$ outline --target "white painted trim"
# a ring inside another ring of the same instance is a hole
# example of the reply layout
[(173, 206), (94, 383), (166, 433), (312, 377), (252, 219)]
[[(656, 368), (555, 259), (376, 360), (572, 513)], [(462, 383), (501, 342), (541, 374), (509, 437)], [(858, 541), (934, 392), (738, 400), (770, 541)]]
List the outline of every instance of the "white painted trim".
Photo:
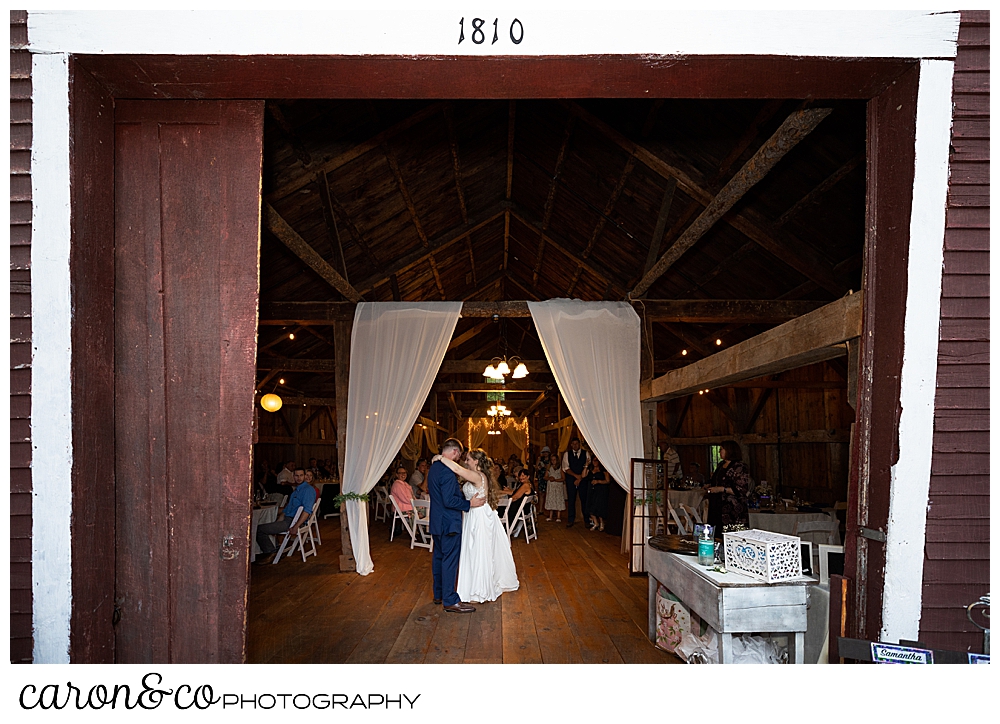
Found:
[[(260, 54), (497, 54), (546, 55), (612, 53), (793, 55), (797, 56), (955, 58), (959, 19), (958, 12), (888, 11), (867, 7), (835, 11), (767, 10), (702, 6), (680, 10), (667, 5), (617, 2), (614, 13), (567, 13), (564, 6), (536, 3), (520, 17), (526, 25), (526, 41), (514, 48), (454, 44), (454, 18), (469, 10), (454, 3), (448, 11), (416, 4), (386, 13), (384, 4), (364, 3), (263, 15), (251, 8), (222, 11), (29, 11), (29, 43), (33, 54), (33, 233), (32, 256), (33, 358), (32, 430), (33, 452), (33, 616), (36, 662), (68, 662), (71, 591), (70, 527), (71, 517), (71, 440), (69, 226), (69, 131), (67, 53)], [(933, 157), (938, 164), (940, 148), (928, 141), (934, 152), (921, 150), (921, 122), (918, 115), (918, 172), (914, 189), (914, 227), (921, 239), (910, 247), (909, 289), (920, 293), (908, 299), (902, 394), (906, 427), (901, 423), (901, 459), (893, 472), (907, 482), (906, 504), (890, 522), (890, 542), (908, 539), (892, 532), (897, 519), (905, 530), (913, 529), (910, 490), (926, 501), (933, 411), (933, 367), (938, 343), (927, 344), (926, 330), (937, 323), (940, 277), (934, 295), (918, 281), (923, 269), (940, 267), (943, 226), (922, 217), (924, 201), (941, 198), (941, 178), (923, 170)], [(893, 572), (893, 589), (887, 585), (885, 600), (895, 602), (901, 584), (914, 585), (919, 598), (920, 570), (914, 578), (912, 560), (923, 549), (899, 544), (886, 569)], [(950, 86), (947, 95), (933, 89), (938, 115), (950, 115)], [(929, 105), (932, 90), (921, 82), (921, 102)], [(935, 306), (933, 314), (920, 305), (925, 301)], [(507, 8), (492, 14), (511, 16)]]
[[(34, 52), (205, 54), (328, 54), (525, 55), (632, 54), (675, 55), (682, 54), (771, 55), (859, 57), (955, 58), (959, 13), (885, 9), (867, 3), (850, 10), (749, 7), (745, 5), (680, 7), (673, 3), (649, 3), (626, 0), (585, 10), (575, 4), (570, 12), (565, 2), (533, 2), (512, 10), (510, 4), (486, 1), (473, 9), (461, 2), (402, 3), (380, 2), (318, 4), (297, 11), (289, 7), (278, 13), (242, 8), (187, 10), (75, 10), (33, 11), (28, 14), (29, 42)], [(479, 46), (471, 42), (471, 11), (489, 19), (490, 38)], [(516, 14), (525, 29), (523, 42), (516, 45), (509, 41), (509, 26)], [(465, 42), (458, 44), (458, 18), (465, 16)], [(499, 42), (492, 44), (492, 19), (498, 17)]]
[(914, 177), (907, 279), (908, 289), (904, 327), (904, 349), (900, 391), (899, 458), (891, 470), (889, 514), (887, 533), (881, 640), (895, 642), (903, 638), (917, 641), (921, 614), (926, 521), (931, 470), (943, 264), (945, 221), (949, 174), (949, 146), (951, 137), (953, 61), (923, 60), (920, 69), (917, 108)]
[(68, 663), (71, 602), (70, 524), (72, 511), (71, 484), (72, 448), (70, 359), (71, 355), (70, 246), (69, 121), (68, 58), (66, 54), (32, 55), (33, 108), (32, 179), (33, 210), (31, 255), (32, 297), (32, 393), (31, 424), (32, 456), (32, 566), (34, 661), (38, 663)]

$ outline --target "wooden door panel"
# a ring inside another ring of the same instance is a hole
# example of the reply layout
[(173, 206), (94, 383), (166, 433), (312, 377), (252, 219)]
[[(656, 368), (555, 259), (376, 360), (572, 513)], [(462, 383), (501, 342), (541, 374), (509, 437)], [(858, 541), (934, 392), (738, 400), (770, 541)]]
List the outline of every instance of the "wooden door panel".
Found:
[[(249, 532), (250, 471), (258, 270), (262, 106), (261, 102), (121, 102), (116, 110), (116, 453), (117, 501), (116, 592), (123, 614), (115, 632), (118, 662), (236, 662), (243, 661)], [(232, 545), (223, 552), (223, 538), (231, 537)]]

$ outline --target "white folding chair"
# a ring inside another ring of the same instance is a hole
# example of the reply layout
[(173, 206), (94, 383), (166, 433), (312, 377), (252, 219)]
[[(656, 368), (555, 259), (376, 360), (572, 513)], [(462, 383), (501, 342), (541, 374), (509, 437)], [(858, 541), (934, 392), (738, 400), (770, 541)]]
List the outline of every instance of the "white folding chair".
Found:
[(309, 526), (316, 543), (321, 545), (322, 543), (318, 522), (318, 516), (320, 505), (320, 500), (318, 496), (312, 508), (312, 514), (306, 524)]
[[(299, 528), (295, 537), (293, 539), (290, 532), (297, 523), (303, 512), (303, 507), (299, 506), (293, 518), (288, 530), (284, 533), (282, 541), (277, 553), (273, 559), (272, 564), (277, 564), (281, 559), (290, 538), (292, 538), (292, 544), (285, 556), (291, 556), (298, 545), (302, 554), (303, 562), (305, 562), (307, 556), (317, 554), (315, 546), (308, 524)], [(311, 552), (307, 553), (304, 546), (305, 540), (312, 542)]]
[(413, 525), (411, 532), (411, 549), (417, 546), (426, 548), (433, 551), (433, 539), (429, 532), (429, 521), (430, 501), (411, 499), (414, 514)]
[(510, 518), (509, 516), (510, 500), (509, 496), (504, 495), (498, 500), (497, 507), (503, 507), (504, 511), (503, 515), (498, 515), (503, 526), (509, 537), (510, 537)]
[[(809, 540), (815, 544), (836, 545), (840, 543), (839, 536), (839, 523), (835, 521), (801, 521), (796, 523), (792, 534), (805, 540)], [(803, 534), (810, 534), (808, 538)]]
[(375, 506), (375, 520), (383, 521), (387, 520), (389, 507), (390, 505), (389, 500), (390, 496), (385, 486), (380, 485), (375, 488), (376, 497)]
[(283, 510), (287, 504), (289, 496), (286, 494), (282, 494), (280, 502), (278, 506), (279, 510)]
[[(677, 509), (668, 503), (668, 511), (674, 522), (677, 527), (679, 535), (693, 535), (693, 525), (690, 518), (685, 510), (682, 507), (680, 518), (678, 515)], [(683, 523), (681, 517), (685, 518)]]
[[(669, 533), (669, 523), (668, 514), (665, 514), (662, 507), (659, 503), (654, 503), (655, 519), (655, 528), (652, 534), (654, 535), (665, 534)], [(668, 501), (667, 507), (669, 511), (670, 506)]]
[(398, 519), (401, 522), (404, 528), (412, 541), (414, 535), (414, 531), (412, 525), (412, 514), (402, 511), (399, 506), (398, 501), (392, 496), (390, 496), (390, 502), (394, 510), (394, 516), (391, 524), (390, 537), (390, 542), (393, 540), (395, 531), (395, 524)]
[(297, 548), (300, 552), (304, 563), (308, 556), (314, 556), (318, 555), (315, 541), (310, 523), (307, 520), (306, 524), (299, 527), (286, 556), (292, 556)]
[(269, 502), (274, 502), (278, 503), (283, 502), (285, 498), (284, 494), (280, 493), (271, 493), (266, 496), (266, 500)]
[(531, 503), (534, 496), (526, 495), (522, 499), (514, 519), (511, 523), (511, 527), (508, 533), (509, 538), (517, 536), (520, 532), (519, 525), (523, 527), (525, 534), (526, 543), (530, 543), (531, 538), (537, 539), (537, 529), (534, 525), (534, 519), (531, 513), (525, 510), (531, 510)]
[(679, 506), (687, 516), (689, 520), (693, 519), (696, 524), (701, 525), (705, 524), (702, 517), (696, 509), (682, 503)]

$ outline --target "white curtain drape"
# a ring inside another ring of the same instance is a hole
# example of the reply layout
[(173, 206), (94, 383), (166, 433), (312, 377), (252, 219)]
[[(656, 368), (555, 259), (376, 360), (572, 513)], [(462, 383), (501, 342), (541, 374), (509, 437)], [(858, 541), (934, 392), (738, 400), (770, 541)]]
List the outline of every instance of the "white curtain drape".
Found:
[(405, 439), (400, 451), (402, 457), (409, 473), (413, 472), (416, 462), (419, 458), (425, 436), (423, 428), (415, 424), (410, 433)]
[(551, 370), (577, 426), (596, 455), (614, 479), (628, 491), (630, 478), (630, 459), (643, 457), (640, 403), (640, 319), (629, 303), (621, 302), (584, 302), (579, 300), (556, 299), (543, 302), (527, 302)]
[(487, 440), (491, 422), (489, 418), (466, 418), (460, 431), (460, 438), (469, 449), (483, 448)]
[[(372, 489), (409, 435), (437, 374), (461, 312), (462, 302), (358, 303), (352, 334), (343, 491), (347, 493), (366, 493)], [(362, 501), (350, 500), (346, 506), (350, 534), (358, 573), (365, 576), (374, 570), (369, 550), (367, 520)]]
[(519, 420), (512, 418), (506, 421), (504, 427), (504, 431), (518, 450), (518, 458), (523, 464), (525, 461), (525, 453), (528, 445), (529, 423), (528, 418), (522, 418)]

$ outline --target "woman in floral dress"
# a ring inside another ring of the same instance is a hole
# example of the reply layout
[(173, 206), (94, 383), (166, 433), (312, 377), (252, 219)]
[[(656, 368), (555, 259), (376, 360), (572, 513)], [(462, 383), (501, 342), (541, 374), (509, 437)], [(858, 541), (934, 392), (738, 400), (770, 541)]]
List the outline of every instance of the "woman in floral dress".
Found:
[(721, 461), (705, 488), (709, 502), (708, 524), (712, 525), (717, 536), (722, 535), (726, 526), (741, 524), (745, 526), (749, 525), (748, 508), (748, 497), (751, 481), (748, 467), (742, 460), (742, 452), (737, 442), (731, 440), (721, 443), (720, 454)]

